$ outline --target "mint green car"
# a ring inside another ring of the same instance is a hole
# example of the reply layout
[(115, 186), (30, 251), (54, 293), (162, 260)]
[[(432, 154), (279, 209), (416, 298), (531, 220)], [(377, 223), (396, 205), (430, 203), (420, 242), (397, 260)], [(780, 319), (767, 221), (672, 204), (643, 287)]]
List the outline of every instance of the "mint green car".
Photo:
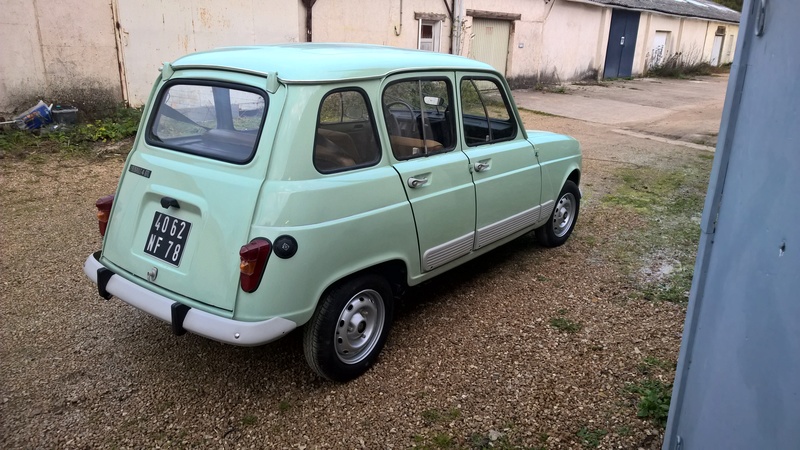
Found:
[(116, 192), (96, 201), (103, 249), (88, 257), (83, 269), (105, 299), (113, 296), (170, 324), (175, 334), (190, 332), (232, 345), (251, 346), (269, 343), (303, 325), (305, 358), (319, 376), (343, 382), (363, 374), (379, 355), (392, 323), (394, 302), (407, 286), (417, 285), (533, 230), (543, 246), (563, 245), (574, 228), (579, 213), (581, 160), (580, 146), (573, 138), (548, 132), (524, 130), (505, 79), (487, 64), (452, 55), (367, 45), (297, 44), (228, 48), (188, 55), (164, 66), (154, 86)]

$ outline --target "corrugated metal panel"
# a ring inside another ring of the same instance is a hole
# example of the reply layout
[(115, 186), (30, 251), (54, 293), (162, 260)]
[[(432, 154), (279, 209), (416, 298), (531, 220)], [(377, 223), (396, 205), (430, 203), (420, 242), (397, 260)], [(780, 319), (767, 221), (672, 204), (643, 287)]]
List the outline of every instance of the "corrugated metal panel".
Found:
[(800, 58), (794, 57), (799, 36), (800, 9), (795, 0), (748, 1), (728, 88), (721, 129), (702, 222), (702, 231), (665, 441), (664, 450), (729, 449), (797, 449), (800, 444), (800, 296), (800, 176), (800, 162), (797, 94), (800, 90)]
[(505, 74), (507, 61), (510, 30), (510, 22), (501, 20), (481, 19), (477, 18), (473, 20), (473, 31), (474, 37), (471, 44), (470, 57), (477, 60), (490, 64), (501, 73)]

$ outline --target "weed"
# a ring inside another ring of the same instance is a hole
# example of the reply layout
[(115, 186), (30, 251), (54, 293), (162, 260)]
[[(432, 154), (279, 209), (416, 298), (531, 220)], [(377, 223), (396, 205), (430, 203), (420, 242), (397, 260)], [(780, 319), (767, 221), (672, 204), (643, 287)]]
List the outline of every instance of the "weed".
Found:
[(432, 440), (433, 444), (438, 448), (451, 448), (453, 445), (453, 441), (452, 437), (444, 433), (437, 433)]
[(252, 426), (256, 424), (257, 422), (257, 416), (253, 415), (246, 415), (243, 419), (242, 417), (241, 424), (244, 426)]
[(555, 317), (550, 319), (550, 325), (555, 328), (561, 331), (572, 334), (572, 333), (576, 333), (582, 329), (582, 325), (567, 318), (563, 317)]
[(461, 416), (461, 410), (458, 408), (450, 408), (447, 413), (447, 417), (451, 420), (455, 420)]
[[(533, 450), (544, 450), (544, 447), (535, 446), (535, 447), (522, 446), (510, 440), (507, 434), (503, 434), (495, 432), (491, 432), (487, 435), (476, 433), (472, 434), (469, 438), (469, 447), (476, 450), (493, 449), (506, 450), (523, 448)], [(542, 442), (546, 440), (545, 438)]]
[(637, 417), (649, 419), (661, 427), (665, 427), (668, 416), (671, 398), (672, 384), (667, 384), (659, 380), (649, 378), (640, 382), (626, 385), (626, 391), (637, 396)]
[(287, 400), (286, 402), (285, 400), (280, 402), (278, 406), (279, 412), (284, 413), (291, 409), (291, 405)]
[(414, 447), (419, 448), (424, 450), (441, 449), (455, 448), (456, 444), (452, 436), (445, 433), (438, 433), (429, 439), (422, 435), (417, 434), (413, 436)]
[(558, 93), (563, 94), (568, 93), (564, 85), (558, 84), (546, 84), (541, 82), (537, 82), (533, 89), (537, 91), (548, 93)]
[(442, 420), (455, 420), (461, 416), (461, 410), (458, 408), (451, 408), (448, 410), (443, 412), (435, 409), (430, 409), (423, 411), (421, 415), (424, 420), (429, 423), (433, 423)]
[(653, 369), (659, 369), (668, 371), (675, 368), (675, 364), (671, 362), (662, 360), (658, 358), (650, 356), (646, 356), (642, 362), (638, 365), (637, 370), (644, 375), (648, 375), (653, 372)]
[(702, 60), (698, 52), (692, 51), (685, 53), (681, 52), (675, 53), (660, 61), (651, 60), (650, 65), (644, 76), (675, 78), (686, 78), (696, 76), (706, 76), (721, 73), (725, 73), (730, 71), (730, 65), (723, 65), (719, 67), (713, 66), (708, 62)]
[(421, 416), (425, 421), (430, 423), (437, 422), (441, 417), (441, 415), (439, 411), (434, 409), (430, 409), (422, 412)]
[(607, 433), (607, 431), (602, 429), (596, 429), (592, 430), (584, 426), (579, 430), (576, 434), (581, 440), (582, 445), (587, 448), (595, 448), (599, 446), (600, 442)]
[(633, 433), (629, 425), (624, 425), (619, 427), (618, 427), (616, 431), (621, 436), (631, 436)]
[(522, 111), (526, 111), (531, 113), (534, 114), (547, 117), (562, 117), (557, 115), (537, 110), (534, 110), (522, 108), (518, 108), (518, 110)]

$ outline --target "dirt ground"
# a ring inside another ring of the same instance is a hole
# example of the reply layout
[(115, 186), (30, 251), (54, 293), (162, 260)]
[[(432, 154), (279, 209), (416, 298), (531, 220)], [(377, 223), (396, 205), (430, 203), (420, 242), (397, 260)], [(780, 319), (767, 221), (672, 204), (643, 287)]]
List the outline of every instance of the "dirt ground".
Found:
[[(602, 206), (601, 200), (620, 186), (619, 167), (677, 168), (693, 162), (701, 150), (617, 133), (619, 125), (524, 113), (526, 127), (566, 133), (579, 138), (584, 150), (583, 203), (576, 231), (566, 245), (552, 250), (539, 247), (531, 234), (409, 292), (400, 306), (390, 338), (377, 365), (362, 377), (344, 385), (319, 380), (305, 365), (300, 332), (266, 346), (251, 348), (230, 347), (192, 335), (172, 336), (169, 326), (116, 300), (103, 301), (82, 271), (83, 260), (100, 246), (93, 203), (98, 197), (113, 192), (124, 160), (118, 155), (91, 160), (50, 157), (43, 162), (0, 160), (0, 278), (2, 294), (0, 301), (0, 448), (440, 448), (647, 448), (661, 448), (663, 428), (637, 415), (636, 404), (625, 388), (642, 377), (643, 361), (667, 361), (673, 366), (652, 371), (667, 384), (673, 380), (686, 305), (637, 299), (629, 276), (611, 263), (613, 244), (638, 224), (634, 216)], [(580, 325), (574, 333), (551, 325), (558, 317)]]

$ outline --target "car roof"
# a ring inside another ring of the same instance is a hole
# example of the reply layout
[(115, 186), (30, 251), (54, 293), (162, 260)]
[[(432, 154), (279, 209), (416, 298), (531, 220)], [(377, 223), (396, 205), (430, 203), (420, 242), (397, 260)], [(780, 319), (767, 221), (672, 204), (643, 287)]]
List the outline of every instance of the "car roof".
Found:
[(176, 60), (171, 65), (174, 70), (194, 68), (218, 68), (275, 77), (285, 83), (309, 83), (358, 79), (379, 78), (398, 71), (417, 70), (472, 70), (498, 72), (488, 64), (460, 56), (433, 52), (363, 44), (301, 43), (255, 46), (228, 47), (190, 54)]

